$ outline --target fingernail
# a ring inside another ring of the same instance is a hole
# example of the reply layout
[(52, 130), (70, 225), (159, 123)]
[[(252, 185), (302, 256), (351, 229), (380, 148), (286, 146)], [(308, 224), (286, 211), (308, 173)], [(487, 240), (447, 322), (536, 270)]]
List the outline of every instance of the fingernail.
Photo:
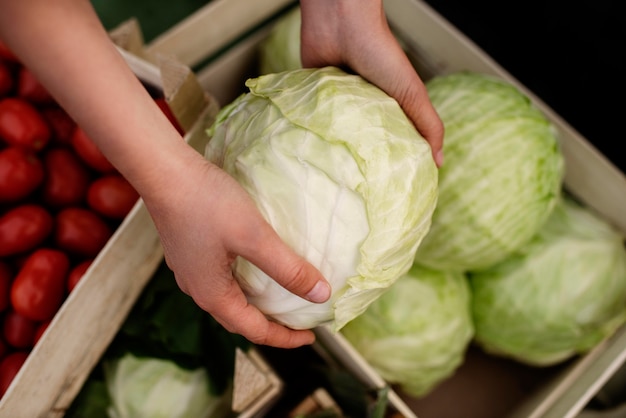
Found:
[(324, 302), (329, 299), (331, 294), (331, 290), (330, 286), (327, 282), (320, 280), (316, 284), (310, 292), (306, 295), (306, 299), (312, 302), (316, 303), (320, 303)]

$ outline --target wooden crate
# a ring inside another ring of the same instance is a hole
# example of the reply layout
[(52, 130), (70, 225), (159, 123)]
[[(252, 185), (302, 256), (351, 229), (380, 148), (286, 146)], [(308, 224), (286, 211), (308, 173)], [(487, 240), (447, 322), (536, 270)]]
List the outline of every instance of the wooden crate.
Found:
[[(417, 400), (398, 393), (391, 393), (392, 404), (408, 418), (418, 416), (457, 417), (459, 409), (463, 411), (464, 418), (479, 418), (508, 416), (518, 418), (568, 418), (577, 416), (592, 397), (626, 361), (626, 327), (622, 327), (614, 336), (587, 354), (564, 365), (545, 370), (522, 367), (518, 364), (471, 352), (462, 369), (439, 389), (424, 399)], [(531, 98), (557, 128), (566, 162), (565, 189), (626, 234), (626, 177), (586, 140), (536, 95), (517, 80), (469, 39), (424, 2), (419, 0), (386, 0), (384, 4), (392, 28), (405, 45), (413, 63), (424, 80), (433, 76), (464, 70), (469, 70), (496, 75), (510, 82)], [(256, 75), (257, 46), (269, 32), (272, 22), (265, 20), (267, 24), (250, 33), (207, 65), (195, 71), (201, 85), (223, 105), (233, 100), (242, 92), (245, 78)], [(364, 382), (379, 388), (384, 382), (349, 344), (345, 339), (322, 328), (317, 331), (318, 339)], [(194, 16), (189, 19), (200, 26), (210, 24), (207, 16)], [(176, 30), (179, 34), (192, 27), (184, 24)], [(276, 0), (275, 6), (283, 6), (286, 2)], [(157, 53), (159, 49), (156, 45), (150, 52)], [(240, 32), (249, 31), (250, 25)]]
[[(162, 259), (162, 251), (153, 225), (142, 203), (139, 201), (57, 315), (0, 403), (0, 417), (24, 417), (61, 416), (110, 342), (141, 291)], [(389, 395), (391, 405), (406, 418), (457, 417), (461, 409), (465, 418), (505, 417), (574, 418), (593, 396), (626, 361), (626, 328), (622, 328), (610, 339), (575, 361), (547, 373), (525, 369), (523, 374), (512, 364), (480, 356), (468, 358), (462, 370), (426, 399), (415, 400), (393, 391)], [(453, 26), (420, 0), (385, 0), (385, 8), (393, 29), (403, 41), (414, 64), (424, 78), (462, 70), (470, 70), (497, 75), (511, 82), (530, 97), (558, 129), (568, 168), (565, 179), (566, 189), (626, 233), (626, 177), (557, 114), (495, 62)], [(243, 80), (255, 74), (257, 46), (268, 33), (276, 13), (297, 2), (290, 0), (212, 0), (207, 6), (178, 24), (146, 46), (133, 30), (120, 28), (117, 41), (133, 54), (122, 51), (138, 76), (155, 86), (163, 83), (160, 73), (153, 69), (172, 58), (188, 67), (195, 67), (196, 80), (215, 100), (212, 107), (227, 104), (243, 91)], [(381, 387), (386, 383), (344, 338), (320, 327), (317, 332), (319, 342), (361, 380), (372, 387)], [(205, 118), (193, 129), (195, 120), (193, 116), (203, 101), (197, 96), (190, 102), (175, 93), (190, 81), (184, 71), (167, 81), (172, 106), (191, 131), (186, 140), (200, 152), (203, 147)], [(261, 417), (264, 409), (257, 405), (256, 414)], [(497, 415), (498, 408), (506, 409), (509, 413)], [(530, 378), (532, 389), (523, 390), (528, 382)], [(456, 409), (451, 413), (443, 411), (451, 406)], [(522, 390), (509, 392), (512, 386)]]

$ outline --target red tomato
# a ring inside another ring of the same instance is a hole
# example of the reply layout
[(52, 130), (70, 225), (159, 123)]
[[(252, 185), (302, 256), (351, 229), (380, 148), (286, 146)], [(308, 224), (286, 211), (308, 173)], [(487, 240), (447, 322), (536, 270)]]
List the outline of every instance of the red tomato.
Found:
[(109, 218), (119, 220), (124, 218), (132, 208), (138, 199), (139, 194), (127, 180), (121, 174), (111, 174), (100, 177), (91, 183), (87, 192), (87, 202), (90, 208), (102, 215)]
[(34, 321), (45, 321), (51, 319), (62, 304), (65, 294), (65, 285), (70, 264), (68, 256), (60, 250), (49, 248), (39, 248), (28, 257), (14, 279), (11, 289), (11, 303), (15, 311)]
[(37, 323), (33, 320), (22, 315), (14, 310), (6, 312), (3, 319), (3, 332), (4, 340), (11, 346), (15, 348), (23, 348), (27, 349), (32, 348), (37, 327)]
[(178, 134), (184, 135), (184, 129), (183, 129), (173, 113), (167, 102), (165, 98), (156, 98), (155, 101), (156, 103), (168, 119), (176, 129), (180, 133)]
[(13, 277), (13, 273), (11, 267), (4, 261), (0, 260), (0, 313), (6, 310), (10, 305), (10, 289)]
[(0, 256), (10, 256), (26, 252), (32, 250), (43, 242), (52, 232), (54, 219), (50, 213), (43, 206), (35, 204), (24, 204), (12, 208), (5, 212), (0, 218)]
[(15, 55), (9, 48), (1, 39), (0, 41), (0, 59), (4, 59), (8, 61), (15, 62), (19, 62), (17, 57)]
[(73, 267), (70, 271), (67, 282), (67, 287), (68, 293), (72, 291), (78, 283), (92, 263), (94, 259), (88, 259), (81, 262)]
[(35, 151), (39, 151), (45, 147), (49, 140), (51, 135), (50, 130), (44, 118), (34, 106), (25, 99), (14, 97), (7, 97), (0, 100), (0, 138), (3, 138), (6, 143), (24, 147)]
[(91, 179), (91, 174), (88, 168), (76, 154), (68, 148), (52, 147), (45, 151), (43, 158), (43, 163), (45, 171), (45, 177), (41, 191), (42, 193), (42, 200), (48, 205), (54, 208), (58, 208), (81, 204), (85, 202), (87, 192)]
[(26, 197), (34, 191), (44, 181), (44, 170), (43, 165), (38, 156), (32, 151), (22, 148), (14, 146), (10, 146), (0, 151), (0, 202), (16, 202)]
[(0, 260), (0, 313), (6, 310), (10, 305), (10, 296), (9, 298), (11, 283), (12, 283), (13, 275), (12, 271), (9, 265), (5, 261)]
[(76, 126), (72, 135), (71, 142), (75, 151), (86, 164), (99, 172), (103, 173), (114, 172), (115, 168), (108, 160), (93, 141), (84, 131), (81, 127)]
[(14, 81), (12, 73), (8, 65), (7, 65), (2, 61), (0, 59), (0, 97), (2, 97), (9, 94), (13, 88), (14, 84)]
[(4, 396), (4, 395), (9, 388), (12, 382), (26, 360), (28, 356), (28, 352), (24, 351), (16, 351), (5, 356), (0, 363), (0, 397)]
[(72, 254), (87, 257), (95, 257), (107, 242), (111, 236), (113, 231), (101, 216), (91, 210), (79, 207), (69, 207), (63, 209), (57, 213), (55, 223), (54, 238), (55, 246)]
[(37, 327), (35, 333), (33, 342), (33, 346), (37, 344), (43, 334), (51, 323), (51, 320), (47, 320), (40, 323)]
[(4, 358), (6, 354), (10, 352), (11, 349), (10, 348), (7, 343), (2, 339), (4, 338), (0, 338), (0, 361)]
[(64, 109), (56, 105), (52, 105), (39, 108), (44, 118), (47, 122), (52, 132), (52, 136), (51, 140), (57, 143), (65, 145), (71, 145), (71, 138), (76, 125), (75, 121), (70, 117)]
[(48, 91), (39, 81), (31, 71), (27, 67), (21, 66), (18, 73), (17, 88), (17, 95), (33, 103), (38, 104), (52, 103), (54, 100)]

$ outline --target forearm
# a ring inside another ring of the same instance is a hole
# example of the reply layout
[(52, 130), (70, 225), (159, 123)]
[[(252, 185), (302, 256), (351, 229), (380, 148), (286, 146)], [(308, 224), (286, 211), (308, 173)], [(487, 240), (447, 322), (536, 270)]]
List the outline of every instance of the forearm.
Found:
[(163, 162), (175, 163), (173, 155), (188, 152), (177, 133), (160, 111), (112, 43), (88, 1), (68, 0), (30, 0), (26, 1), (0, 0), (0, 36), (19, 57), (24, 64), (29, 67), (55, 98), (98, 145), (110, 161), (129, 179), (142, 195), (151, 193), (159, 184)]

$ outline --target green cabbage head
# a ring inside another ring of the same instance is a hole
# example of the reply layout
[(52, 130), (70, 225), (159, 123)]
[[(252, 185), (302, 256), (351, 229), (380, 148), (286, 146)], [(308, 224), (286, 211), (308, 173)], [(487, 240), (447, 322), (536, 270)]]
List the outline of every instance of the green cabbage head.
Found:
[(563, 159), (553, 126), (525, 95), (509, 83), (493, 77), (477, 73), (461, 72), (433, 78), (426, 83), (430, 97), (445, 126), (444, 149), (445, 161), (439, 173), (439, 201), (433, 217), (431, 230), (418, 250), (416, 262), (437, 269), (477, 270), (485, 268), (503, 259), (528, 242), (549, 216), (560, 194), (564, 167)]
[(565, 197), (531, 243), (504, 261), (489, 269), (469, 275), (473, 293), (473, 313), (476, 330), (476, 341), (490, 353), (510, 357), (530, 365), (545, 366), (552, 365), (587, 351), (612, 334), (626, 319), (626, 254), (623, 237), (588, 208), (579, 205), (569, 198)]
[(107, 414), (112, 418), (193, 418), (215, 416), (215, 411), (224, 408), (222, 399), (211, 393), (211, 382), (205, 369), (188, 370), (182, 368), (170, 360), (148, 357), (137, 357), (132, 354), (128, 353), (123, 356), (103, 363), (106, 385), (111, 401)]
[(370, 364), (389, 382), (397, 384), (407, 393), (416, 397), (424, 396), (455, 371), (462, 364), (466, 350), (473, 336), (473, 325), (471, 315), (471, 295), (466, 274), (453, 271), (437, 271), (415, 265), (385, 293), (370, 305), (364, 313), (346, 325), (341, 332)]
[(418, 133), (395, 100), (360, 77), (332, 67), (317, 69), (302, 69), (262, 76), (245, 82), (250, 90), (222, 109), (208, 133), (210, 137), (205, 156), (235, 178), (251, 196), (266, 219), (289, 246), (319, 269), (331, 284), (333, 291), (330, 301), (323, 304), (311, 303), (288, 292), (254, 265), (240, 258), (235, 261), (234, 272), (250, 302), (275, 321), (296, 329), (307, 329), (326, 323), (338, 329), (365, 310), (368, 305), (410, 268), (418, 246), (428, 231), (437, 198), (437, 172), (428, 143)]
[(268, 36), (259, 45), (259, 68), (260, 74), (267, 74), (302, 68), (300, 50), (301, 11), (299, 7), (295, 7), (280, 18), (273, 27)]

